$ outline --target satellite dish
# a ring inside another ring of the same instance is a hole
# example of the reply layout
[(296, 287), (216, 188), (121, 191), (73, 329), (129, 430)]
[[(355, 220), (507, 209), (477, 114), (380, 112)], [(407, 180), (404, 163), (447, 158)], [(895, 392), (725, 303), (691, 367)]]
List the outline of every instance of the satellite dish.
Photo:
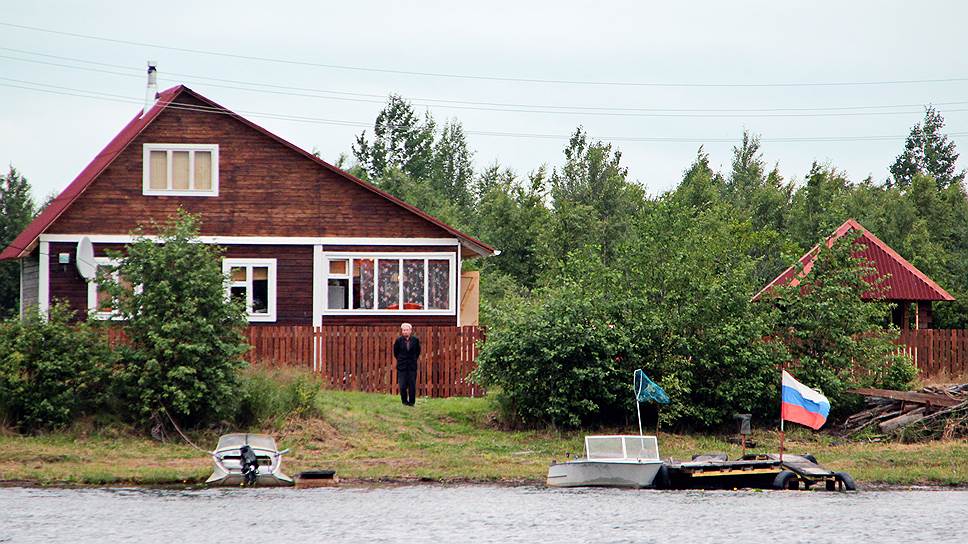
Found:
[(86, 280), (90, 281), (95, 279), (97, 264), (95, 260), (93, 249), (93, 245), (90, 239), (85, 236), (80, 239), (77, 246), (76, 257), (76, 266), (81, 276)]

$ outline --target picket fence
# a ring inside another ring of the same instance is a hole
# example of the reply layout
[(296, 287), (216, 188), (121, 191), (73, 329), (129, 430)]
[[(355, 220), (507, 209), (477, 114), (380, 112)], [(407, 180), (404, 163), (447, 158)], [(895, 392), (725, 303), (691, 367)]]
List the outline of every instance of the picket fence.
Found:
[[(251, 364), (275, 367), (298, 367), (317, 373), (325, 384), (334, 389), (391, 393), (398, 389), (397, 373), (392, 353), (392, 344), (399, 334), (399, 327), (363, 326), (312, 326), (274, 325), (248, 327), (245, 333), (252, 348), (246, 356)], [(417, 378), (417, 395), (431, 397), (482, 396), (485, 392), (480, 386), (469, 381), (468, 376), (476, 367), (479, 345), (484, 339), (483, 328), (475, 326), (421, 326), (416, 332), (420, 339), (422, 349)]]
[(921, 379), (935, 381), (963, 380), (968, 379), (968, 329), (913, 329), (901, 331), (898, 341), (901, 351), (909, 355), (917, 368)]

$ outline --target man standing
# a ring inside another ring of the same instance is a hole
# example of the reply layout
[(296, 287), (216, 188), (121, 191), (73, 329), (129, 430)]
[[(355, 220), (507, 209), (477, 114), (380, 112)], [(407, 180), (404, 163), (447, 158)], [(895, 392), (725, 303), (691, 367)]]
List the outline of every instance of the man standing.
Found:
[(398, 379), (402, 404), (414, 407), (416, 394), (416, 380), (418, 360), (421, 349), (419, 339), (413, 335), (412, 325), (404, 322), (401, 326), (401, 334), (393, 344), (393, 354), (397, 361)]

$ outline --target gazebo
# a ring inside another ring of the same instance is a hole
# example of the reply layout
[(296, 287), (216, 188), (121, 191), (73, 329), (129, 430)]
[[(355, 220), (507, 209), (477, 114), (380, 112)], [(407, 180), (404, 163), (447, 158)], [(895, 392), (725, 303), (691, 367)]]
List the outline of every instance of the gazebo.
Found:
[[(914, 266), (854, 219), (848, 219), (826, 239), (826, 247), (831, 247), (836, 240), (852, 232), (861, 233), (856, 242), (865, 245), (865, 249), (856, 251), (853, 255), (870, 260), (879, 278), (887, 275), (883, 285), (887, 289), (886, 296), (877, 299), (897, 303), (891, 319), (900, 329), (909, 329), (911, 319), (910, 310), (912, 303), (916, 305), (916, 311), (914, 315), (914, 329), (932, 328), (932, 301), (954, 301), (953, 297), (929, 277)], [(757, 300), (777, 285), (798, 285), (801, 277), (810, 271), (818, 253), (819, 245), (813, 248), (799, 259), (802, 270), (796, 265), (789, 267), (754, 296), (753, 300)], [(869, 301), (875, 298), (875, 294), (866, 293), (861, 297)]]

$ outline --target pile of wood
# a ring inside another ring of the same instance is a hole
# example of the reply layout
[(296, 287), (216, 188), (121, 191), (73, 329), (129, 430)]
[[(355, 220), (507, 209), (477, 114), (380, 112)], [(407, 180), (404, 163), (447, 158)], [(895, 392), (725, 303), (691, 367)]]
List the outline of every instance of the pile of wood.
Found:
[(883, 435), (894, 435), (908, 441), (961, 438), (968, 438), (968, 384), (926, 387), (917, 392), (876, 389), (855, 389), (850, 392), (865, 396), (868, 408), (849, 417), (844, 424), (844, 431), (851, 436), (865, 431)]

